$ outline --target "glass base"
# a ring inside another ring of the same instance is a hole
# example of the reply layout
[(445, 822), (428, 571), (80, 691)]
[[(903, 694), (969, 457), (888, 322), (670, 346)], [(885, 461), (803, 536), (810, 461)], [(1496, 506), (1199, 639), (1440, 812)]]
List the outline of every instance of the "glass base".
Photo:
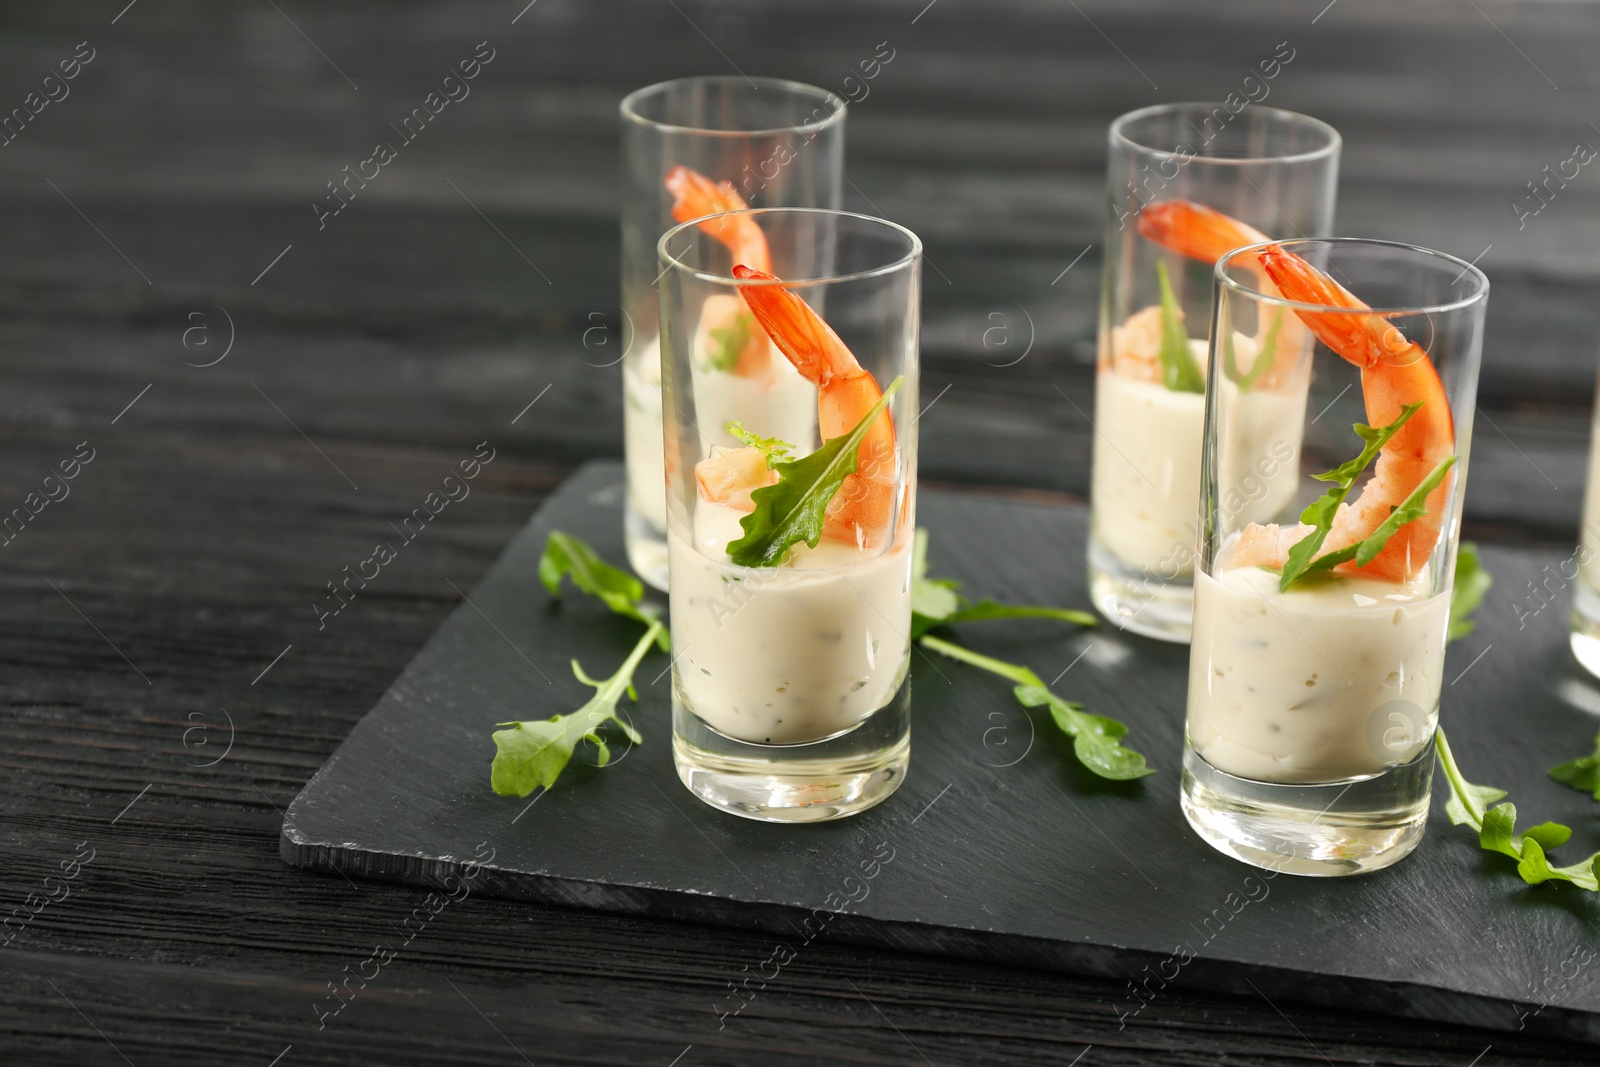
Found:
[(1570, 646), (1576, 659), (1592, 675), (1600, 679), (1600, 593), (1591, 588), (1580, 578), (1574, 589), (1574, 600), (1571, 618)]
[(1214, 849), (1248, 864), (1282, 873), (1326, 877), (1368, 873), (1391, 865), (1408, 855), (1422, 839), (1429, 809), (1434, 754), (1431, 740), (1413, 760), (1369, 777), (1337, 782), (1302, 784), (1266, 783), (1231, 776), (1211, 765), (1186, 742), (1180, 802), (1189, 825)]
[(1193, 610), (1193, 584), (1189, 578), (1163, 580), (1126, 567), (1091, 534), (1088, 557), (1089, 590), (1093, 604), (1102, 615), (1120, 628), (1159, 640), (1185, 644), (1191, 641)]
[(633, 508), (629, 501), (624, 507), (624, 526), (625, 548), (628, 561), (635, 573), (647, 584), (662, 592), (668, 591), (668, 547), (665, 531), (657, 528)]
[(910, 748), (909, 681), (888, 704), (843, 734), (808, 744), (786, 746), (745, 743), (716, 732), (684, 705), (675, 690), (673, 700), (673, 750), (678, 775), (690, 791), (710, 806), (745, 818), (766, 822), (801, 823), (829, 821), (855, 815), (884, 801), (902, 785), (908, 769)]

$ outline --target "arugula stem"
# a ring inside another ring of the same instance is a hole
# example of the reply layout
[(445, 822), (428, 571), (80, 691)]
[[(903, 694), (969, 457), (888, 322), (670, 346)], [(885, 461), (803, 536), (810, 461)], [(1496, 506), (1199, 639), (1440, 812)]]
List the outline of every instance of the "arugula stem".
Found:
[(1444, 770), (1456, 796), (1471, 818), (1473, 827), (1481, 830), (1485, 812), (1462, 775), (1457, 765), (1443, 729), (1438, 727), (1435, 734), (1435, 746)]
[(1027, 685), (1045, 688), (1044, 683), (1028, 668), (982, 655), (964, 647), (931, 635), (925, 635), (918, 640), (923, 646), (949, 658), (955, 659), (1008, 679), (1019, 685)]
[(637, 666), (649, 649), (651, 644), (666, 627), (658, 617), (649, 626), (636, 644), (628, 657), (613, 676), (601, 684), (585, 677), (575, 658), (572, 665), (577, 676), (588, 683), (597, 685), (597, 695), (616, 701), (625, 690), (632, 697), (634, 692), (632, 679)]

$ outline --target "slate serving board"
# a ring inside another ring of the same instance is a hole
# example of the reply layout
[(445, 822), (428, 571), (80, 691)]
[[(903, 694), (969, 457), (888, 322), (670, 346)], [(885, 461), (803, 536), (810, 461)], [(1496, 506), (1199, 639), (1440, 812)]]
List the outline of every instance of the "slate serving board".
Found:
[[(492, 796), (487, 784), (495, 723), (574, 710), (589, 694), (566, 666), (576, 656), (593, 675), (611, 672), (639, 631), (580, 596), (554, 605), (537, 584), (536, 561), (548, 530), (565, 529), (621, 561), (621, 464), (589, 463), (550, 499), (290, 806), (279, 841), (283, 859), (299, 867), (446, 888), (471, 859), (494, 853), (470, 884), (489, 895), (765, 930), (792, 951), (814, 936), (1126, 979), (1105, 1011), (1124, 1016), (1171, 984), (1600, 1042), (1600, 901), (1566, 887), (1525, 888), (1509, 866), (1444, 819), (1442, 780), (1424, 843), (1400, 865), (1372, 875), (1340, 879), (1271, 878), (1212, 851), (1185, 826), (1176, 798), (1188, 650), (1115, 631), (1085, 631), (1036, 620), (968, 625), (959, 635), (978, 650), (1029, 664), (1064, 695), (1122, 719), (1159, 774), (1137, 783), (1109, 784), (1082, 772), (1047, 718), (1016, 706), (1003, 682), (954, 662), (915, 654), (913, 760), (905, 786), (883, 806), (841, 823), (797, 827), (763, 824), (713, 812), (678, 783), (670, 757), (668, 657), (653, 653), (639, 668), (640, 704), (627, 708), (646, 740), (604, 768), (573, 766), (550, 794), (523, 800)], [(1450, 649), (1443, 719), (1468, 778), (1509, 788), (1523, 812), (1570, 823), (1577, 831), (1561, 862), (1595, 850), (1597, 805), (1545, 778), (1547, 767), (1588, 750), (1600, 711), (1600, 690), (1566, 650), (1567, 594), (1535, 599), (1529, 581), (1558, 585), (1560, 554), (1489, 548), (1483, 555), (1497, 582), (1479, 613), (1479, 631)], [(961, 579), (969, 593), (1085, 607), (1085, 509), (923, 490), (918, 518), (931, 532), (933, 574)]]

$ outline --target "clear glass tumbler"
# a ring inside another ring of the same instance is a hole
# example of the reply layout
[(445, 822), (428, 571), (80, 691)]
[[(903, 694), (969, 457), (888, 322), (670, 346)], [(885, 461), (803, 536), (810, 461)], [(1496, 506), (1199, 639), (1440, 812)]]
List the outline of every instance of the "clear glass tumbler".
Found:
[[(673, 753), (681, 780), (713, 807), (760, 821), (811, 822), (848, 816), (877, 804), (899, 787), (909, 763), (911, 575), (916, 486), (920, 241), (904, 227), (865, 216), (812, 208), (741, 211), (679, 226), (661, 238), (661, 324), (673, 674)], [(771, 253), (772, 274), (751, 274), (733, 262), (725, 240), (728, 227), (759, 228)], [(740, 344), (738, 374), (721, 369), (730, 335)], [(744, 313), (755, 320), (749, 333), (729, 325)]]
[(1591, 431), (1591, 446), (1579, 546), (1570, 564), (1563, 564), (1560, 569), (1563, 580), (1571, 579), (1570, 567), (1576, 565), (1576, 578), (1571, 619), (1570, 644), (1576, 659), (1593, 675), (1600, 679), (1600, 383), (1597, 383), (1596, 401)]
[[(625, 543), (630, 564), (645, 581), (663, 590), (667, 588), (660, 354), (656, 284), (661, 270), (655, 250), (661, 234), (683, 220), (744, 207), (839, 207), (841, 194), (846, 102), (828, 90), (783, 80), (732, 76), (683, 78), (642, 88), (622, 100), (621, 300), (624, 314), (623, 335), (624, 444), (626, 463)], [(722, 188), (698, 187), (684, 171), (667, 186), (676, 168), (684, 168)]]
[(1341, 141), (1337, 131), (1317, 119), (1273, 108), (1185, 102), (1148, 108), (1120, 116), (1110, 127), (1107, 234), (1099, 321), (1088, 565), (1091, 597), (1102, 614), (1121, 627), (1159, 639), (1181, 642), (1189, 640), (1200, 470), (1213, 264), (1224, 251), (1269, 238), (1319, 238), (1331, 233)]
[(1201, 533), (1196, 580), (1181, 804), (1191, 826), (1215, 848), (1248, 863), (1305, 875), (1350, 875), (1394, 864), (1421, 840), (1428, 811), (1451, 596), (1489, 283), (1480, 271), (1455, 257), (1396, 243), (1343, 239), (1283, 242), (1235, 251), (1218, 262), (1203, 458)]

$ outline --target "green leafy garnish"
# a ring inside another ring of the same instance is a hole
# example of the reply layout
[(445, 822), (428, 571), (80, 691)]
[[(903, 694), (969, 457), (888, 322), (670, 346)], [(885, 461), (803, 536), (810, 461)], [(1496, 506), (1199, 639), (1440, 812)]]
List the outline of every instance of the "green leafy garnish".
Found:
[(570, 665), (577, 680), (596, 689), (595, 695), (577, 711), (545, 720), (499, 723), (500, 729), (492, 735), (498, 749), (491, 768), (491, 785), (496, 795), (525, 797), (537, 787), (550, 789), (568, 764), (578, 743), (585, 740), (597, 746), (597, 766), (605, 766), (609, 760), (609, 749), (599, 732), (605, 722), (614, 720), (633, 744), (643, 741), (634, 728), (617, 715), (617, 705), (624, 691), (637, 702), (637, 693), (631, 681), (636, 667), (655, 640), (665, 636), (665, 628), (659, 620), (653, 620), (621, 667), (610, 677), (599, 682), (589, 677), (575, 658)]
[(769, 469), (775, 468), (776, 463), (790, 460), (794, 445), (775, 437), (761, 437), (746, 429), (741, 421), (735, 420), (725, 424), (725, 431), (746, 446), (756, 448), (764, 454)]
[(1399, 527), (1422, 517), (1426, 512), (1426, 498), (1440, 483), (1457, 460), (1452, 454), (1441, 462), (1378, 527), (1374, 532), (1355, 544), (1316, 558), (1306, 568), (1306, 572), (1325, 571), (1352, 559), (1361, 567), (1370, 564)]
[(1084, 767), (1100, 777), (1115, 780), (1131, 780), (1154, 773), (1140, 753), (1122, 746), (1121, 740), (1128, 732), (1126, 725), (1108, 717), (1085, 713), (1080, 705), (1060, 698), (1033, 672), (1026, 667), (985, 656), (948, 641), (927, 634), (918, 642), (927, 649), (998, 675), (1016, 683), (1013, 693), (1024, 708), (1047, 706), (1058, 728), (1073, 738), (1074, 752)]
[(753, 511), (741, 519), (742, 537), (728, 543), (726, 549), (733, 564), (749, 567), (774, 567), (783, 563), (793, 545), (802, 541), (814, 549), (820, 539), (826, 508), (848, 475), (857, 471), (860, 443), (905, 380), (900, 375), (893, 380), (878, 401), (849, 433), (826, 440), (817, 450), (797, 460), (776, 462), (772, 467), (780, 476), (775, 484), (758, 488), (752, 492)]
[(536, 788), (550, 789), (568, 764), (578, 743), (585, 740), (596, 745), (600, 767), (609, 762), (609, 749), (599, 731), (608, 720), (615, 721), (634, 745), (643, 740), (634, 728), (617, 716), (617, 704), (623, 692), (638, 700), (631, 681), (636, 667), (653, 643), (666, 652), (670, 644), (667, 629), (654, 608), (644, 602), (643, 584), (631, 575), (604, 562), (587, 543), (559, 531), (550, 532), (539, 564), (540, 579), (553, 597), (560, 598), (562, 577), (570, 576), (578, 588), (602, 601), (615, 613), (645, 623), (647, 627), (623, 665), (610, 677), (600, 682), (589, 677), (575, 658), (570, 665), (578, 681), (595, 688), (596, 694), (577, 711), (543, 720), (499, 723), (493, 739), (498, 749), (491, 768), (491, 786), (497, 795), (526, 796)]
[[(613, 612), (649, 625), (657, 621), (658, 611), (644, 602), (644, 587), (637, 577), (606, 563), (584, 542), (560, 531), (551, 531), (538, 567), (541, 581), (553, 597), (560, 598), (562, 577), (569, 576), (580, 590), (599, 599)], [(665, 628), (658, 628), (656, 636), (663, 651), (669, 649), (669, 638)]]
[(1158, 262), (1157, 268), (1159, 280), (1162, 336), (1159, 354), (1165, 388), (1174, 391), (1204, 393), (1205, 383), (1188, 344), (1188, 338), (1183, 326), (1181, 312), (1170, 282), (1165, 262)]
[(1450, 786), (1451, 795), (1446, 805), (1446, 812), (1452, 824), (1469, 826), (1478, 831), (1480, 848), (1516, 859), (1518, 875), (1530, 885), (1551, 881), (1565, 881), (1593, 892), (1600, 891), (1600, 876), (1597, 872), (1598, 853), (1568, 867), (1551, 867), (1545, 851), (1561, 846), (1571, 838), (1570, 827), (1548, 821), (1520, 833), (1515, 830), (1516, 810), (1514, 803), (1502, 802), (1506, 792), (1493, 787), (1476, 785), (1466, 781), (1455, 761), (1444, 732), (1441, 728), (1435, 735), (1436, 750)]
[(1561, 783), (1581, 791), (1591, 792), (1595, 800), (1600, 801), (1600, 735), (1596, 735), (1595, 748), (1592, 754), (1558, 766), (1548, 772), (1550, 777)]
[(1459, 546), (1454, 573), (1447, 643), (1467, 636), (1475, 630), (1476, 624), (1469, 617), (1480, 606), (1493, 582), (1492, 576), (1482, 565), (1475, 542), (1462, 542)]
[(1346, 499), (1356, 480), (1376, 456), (1381, 448), (1422, 406), (1422, 401), (1403, 407), (1401, 414), (1389, 425), (1376, 429), (1361, 423), (1353, 424), (1353, 430), (1366, 444), (1358, 456), (1334, 469), (1314, 476), (1318, 480), (1338, 483), (1335, 487), (1306, 507), (1300, 517), (1300, 522), (1313, 525), (1313, 531), (1289, 548), (1286, 562), (1280, 578), (1280, 592), (1286, 592), (1292, 583), (1308, 570), (1330, 531), (1339, 507)]
[(707, 335), (712, 344), (705, 363), (708, 369), (719, 371), (730, 371), (736, 366), (740, 355), (748, 344), (750, 339), (751, 318), (748, 313), (740, 311), (727, 326), (710, 329)]
[(912, 617), (913, 640), (932, 627), (940, 624), (960, 609), (963, 600), (955, 591), (959, 583), (949, 579), (932, 579), (927, 577), (928, 566), (927, 555), (929, 536), (926, 529), (918, 528), (915, 533), (913, 552)]
[(1223, 364), (1225, 375), (1237, 384), (1241, 392), (1249, 390), (1260, 376), (1272, 365), (1278, 336), (1286, 309), (1279, 307), (1249, 370), (1242, 373), (1238, 370), (1233, 331), (1227, 330), (1224, 338), (1225, 356)]

